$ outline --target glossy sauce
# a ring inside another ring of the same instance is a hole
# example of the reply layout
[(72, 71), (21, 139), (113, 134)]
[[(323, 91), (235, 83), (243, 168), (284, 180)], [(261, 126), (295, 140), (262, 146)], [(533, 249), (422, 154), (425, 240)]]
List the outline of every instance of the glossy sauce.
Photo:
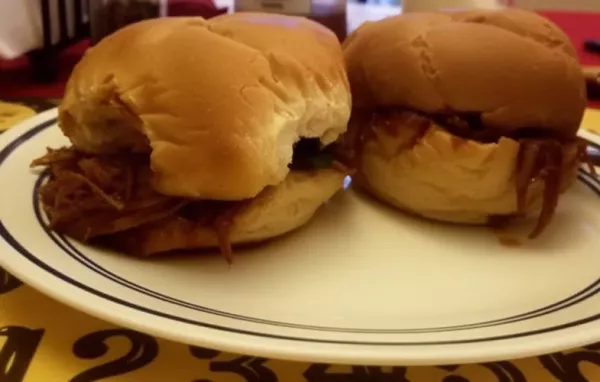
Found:
[[(530, 239), (538, 237), (545, 229), (553, 217), (563, 185), (565, 172), (575, 167), (577, 163), (567, 163), (566, 150), (575, 144), (577, 151), (574, 161), (580, 163), (587, 163), (591, 171), (595, 172), (587, 151), (587, 143), (581, 139), (563, 141), (555, 137), (542, 137), (535, 138), (515, 138), (519, 143), (519, 150), (517, 159), (515, 183), (517, 210), (515, 216), (490, 216), (487, 223), (493, 227), (503, 226), (519, 215), (524, 215), (527, 211), (528, 197), (531, 185), (538, 181), (543, 183), (542, 207), (535, 226), (529, 235)], [(376, 139), (375, 129), (382, 128), (390, 135), (396, 135), (398, 129), (412, 129), (416, 134), (401, 148), (410, 149), (422, 138), (433, 121), (438, 121), (434, 115), (431, 119), (417, 113), (400, 110), (396, 111), (368, 112), (355, 110), (348, 129), (346, 146), (354, 167), (358, 169), (357, 173), (360, 175), (360, 163), (366, 142)], [(457, 130), (464, 134), (471, 133), (477, 136), (484, 136), (486, 132), (478, 116), (448, 115), (441, 119), (452, 124), (451, 133)], [(452, 146), (457, 149), (467, 142), (468, 137), (461, 135), (453, 137)], [(517, 245), (516, 241), (509, 238), (498, 238), (507, 245)]]
[(512, 247), (517, 247), (522, 246), (523, 243), (520, 240), (513, 237), (503, 236), (498, 236), (498, 239), (501, 244), (505, 246)]
[(346, 38), (348, 25), (347, 24), (347, 15), (344, 8), (344, 11), (337, 10), (333, 13), (313, 14), (306, 15), (306, 17), (314, 21), (318, 22), (327, 27), (334, 32), (340, 41), (342, 41)]

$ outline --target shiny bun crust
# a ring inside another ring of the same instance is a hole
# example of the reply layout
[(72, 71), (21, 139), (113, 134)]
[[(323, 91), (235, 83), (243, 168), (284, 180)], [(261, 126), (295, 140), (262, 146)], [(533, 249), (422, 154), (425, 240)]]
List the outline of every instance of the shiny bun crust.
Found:
[(506, 135), (522, 128), (540, 128), (570, 137), (575, 135), (583, 115), (586, 103), (585, 81), (573, 47), (566, 35), (548, 20), (532, 12), (515, 9), (500, 10), (483, 10), (449, 13), (418, 13), (402, 15), (363, 24), (344, 42), (344, 53), (355, 106), (364, 109), (387, 107), (407, 108), (427, 113), (456, 112), (481, 113), (483, 124)]
[[(399, 208), (430, 219), (449, 222), (471, 224), (486, 224), (490, 216), (517, 214), (516, 178), (519, 142), (508, 138), (502, 138), (496, 143), (484, 144), (454, 137), (444, 129), (433, 125), (411, 149), (398, 152), (398, 148), (406, 144), (401, 138), (378, 131), (377, 138), (368, 142), (363, 150), (361, 169), (363, 180), (360, 184), (377, 197)], [(561, 191), (565, 191), (576, 179), (579, 163), (576, 143), (565, 145), (563, 161), (563, 174)], [(537, 180), (529, 187), (525, 213), (540, 210), (544, 188), (543, 181)]]
[[(254, 243), (279, 236), (299, 228), (309, 221), (320, 207), (338, 191), (342, 188), (345, 175), (335, 170), (324, 169), (311, 172), (291, 172), (281, 184), (265, 189), (235, 216), (229, 232), (230, 243), (235, 244)], [(169, 220), (160, 222), (150, 226), (124, 233), (120, 239), (125, 249), (143, 256), (153, 253), (184, 249), (217, 248), (219, 244), (215, 230), (209, 227), (201, 227), (188, 220), (174, 217)]]
[[(579, 146), (573, 139), (583, 116), (586, 103), (584, 78), (573, 47), (564, 33), (543, 17), (523, 10), (510, 9), (506, 10), (483, 10), (449, 13), (417, 13), (394, 17), (362, 25), (344, 44), (344, 53), (356, 111), (368, 115), (374, 110), (385, 118), (390, 110), (413, 110), (425, 115), (473, 113), (480, 114), (483, 128), (496, 134), (497, 142), (485, 143), (458, 137), (432, 122), (420, 139), (414, 140), (418, 126), (413, 123), (402, 123), (397, 126), (390, 120), (392, 130), (375, 129), (362, 149), (358, 182), (375, 196), (397, 207), (428, 218), (455, 223), (476, 224), (487, 223), (490, 216), (533, 212), (541, 209), (545, 185), (543, 181), (537, 180), (530, 186), (524, 211), (518, 211), (516, 183), (520, 142), (503, 136), (510, 136), (522, 129), (536, 129), (563, 140), (562, 183), (560, 189), (565, 191), (575, 180), (579, 164)], [(373, 125), (357, 119), (357, 129), (374, 129)]]
[(207, 199), (236, 200), (254, 197), (266, 187), (280, 184), (288, 174), (294, 143), (301, 137), (320, 138), (324, 145), (333, 142), (346, 128), (351, 106), (349, 87), (345, 73), (341, 48), (334, 34), (326, 28), (304, 18), (251, 13), (221, 16), (207, 21), (201, 18), (169, 18), (144, 21), (127, 27), (106, 38), (87, 52), (70, 77), (59, 113), (59, 123), (64, 133), (78, 150), (90, 153), (108, 153), (122, 150), (151, 151), (151, 165), (155, 175), (154, 184), (158, 191), (168, 195)]

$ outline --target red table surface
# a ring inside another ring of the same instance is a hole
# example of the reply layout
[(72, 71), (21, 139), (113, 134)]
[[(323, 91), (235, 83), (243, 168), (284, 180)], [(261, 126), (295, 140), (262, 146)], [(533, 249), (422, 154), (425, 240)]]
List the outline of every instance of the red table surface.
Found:
[[(28, 60), (22, 58), (10, 61), (0, 61), (0, 98), (19, 97), (36, 97), (57, 98), (62, 96), (65, 84), (74, 65), (80, 58), (88, 45), (85, 41), (71, 47), (62, 53), (60, 59), (60, 73), (55, 81), (43, 84), (34, 82), (30, 73)], [(569, 36), (577, 49), (582, 64), (588, 66), (600, 66), (600, 54), (587, 52), (583, 48), (583, 40), (591, 38), (600, 39), (600, 13), (565, 12), (557, 11), (539, 11), (561, 27)], [(600, 101), (594, 101), (591, 106), (600, 107)]]
[[(600, 13), (567, 12), (553, 11), (539, 11), (544, 15), (561, 27), (570, 38), (577, 49), (580, 62), (585, 66), (596, 66), (600, 68), (600, 53), (594, 53), (583, 50), (583, 42), (587, 39), (600, 39)], [(589, 106), (595, 108), (600, 108), (600, 100), (589, 101)]]

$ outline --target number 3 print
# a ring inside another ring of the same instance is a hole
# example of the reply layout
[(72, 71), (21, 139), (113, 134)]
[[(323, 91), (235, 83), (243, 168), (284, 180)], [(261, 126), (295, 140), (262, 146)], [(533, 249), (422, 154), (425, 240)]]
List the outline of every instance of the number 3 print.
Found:
[[(210, 359), (210, 371), (218, 373), (232, 373), (244, 378), (246, 382), (279, 382), (276, 374), (265, 364), (268, 360), (264, 358), (258, 358), (247, 356), (242, 356), (226, 361), (218, 361), (214, 360), (221, 352), (193, 346), (189, 348), (191, 353), (195, 358), (202, 359)], [(212, 382), (208, 379), (198, 379), (193, 382)]]

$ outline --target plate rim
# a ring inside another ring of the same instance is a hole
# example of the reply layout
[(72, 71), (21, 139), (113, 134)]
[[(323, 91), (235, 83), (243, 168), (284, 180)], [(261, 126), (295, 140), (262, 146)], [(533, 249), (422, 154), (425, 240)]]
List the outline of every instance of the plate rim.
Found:
[[(136, 315), (151, 318), (149, 313), (121, 305), (81, 289), (82, 293), (101, 300), (103, 304), (116, 305), (128, 312), (130, 316), (110, 314), (99, 305), (82, 303), (85, 299), (79, 300), (60, 291), (66, 289), (77, 288), (42, 268), (38, 268), (35, 272), (28, 272), (21, 268), (16, 269), (13, 262), (1, 260), (2, 266), (8, 271), (39, 291), (67, 305), (96, 317), (124, 326), (187, 344), (192, 343), (225, 351), (302, 361), (316, 362), (324, 359), (340, 364), (361, 364), (394, 365), (400, 362), (405, 365), (427, 365), (443, 363), (467, 363), (535, 355), (541, 354), (570, 347), (575, 347), (591, 343), (590, 338), (600, 339), (600, 326), (598, 326), (596, 336), (590, 336), (590, 330), (581, 330), (585, 323), (570, 329), (577, 329), (578, 335), (571, 334), (558, 345), (549, 343), (539, 347), (540, 341), (522, 341), (518, 347), (514, 343), (508, 348), (500, 346), (492, 346), (492, 351), (482, 355), (480, 350), (452, 348), (455, 356), (440, 358), (434, 355), (421, 355), (412, 357), (405, 351), (397, 351), (407, 345), (388, 345), (396, 350), (387, 356), (367, 351), (348, 351), (344, 349), (338, 349), (335, 355), (325, 349), (307, 349), (301, 346), (297, 348), (273, 345), (269, 348), (246, 340), (231, 338), (220, 341), (221, 329), (203, 328), (209, 331), (216, 331), (216, 336), (211, 337), (196, 333), (191, 336), (165, 329), (161, 326), (149, 325), (154, 320), (135, 320)], [(54, 108), (28, 119), (0, 136), (0, 147), (3, 151), (6, 146), (25, 133), (47, 123), (51, 125), (58, 109)], [(41, 280), (48, 277), (55, 283), (62, 284), (60, 288), (51, 288)], [(0, 244), (13, 251), (17, 250), (3, 239)], [(499, 342), (486, 339), (481, 344), (493, 345)], [(282, 339), (277, 341), (296, 343), (296, 339)], [(373, 348), (368, 344), (358, 344), (357, 347)], [(41, 272), (43, 278), (33, 278), (34, 274)], [(436, 347), (436, 344), (424, 344), (424, 347)], [(239, 333), (232, 336), (249, 336), (244, 333)], [(600, 139), (591, 141), (598, 145)], [(35, 268), (33, 262), (28, 268)], [(173, 321), (162, 317), (160, 320)], [(345, 347), (349, 344), (341, 344)]]
[[(386, 334), (426, 334), (473, 330), (516, 323), (556, 313), (600, 294), (600, 278), (594, 279), (591, 283), (567, 297), (545, 306), (511, 316), (484, 321), (452, 326), (425, 328), (399, 329), (375, 329), (341, 328), (312, 325), (307, 325), (271, 320), (218, 310), (181, 300), (144, 287), (120, 276), (105, 268), (79, 250), (73, 240), (49, 230), (44, 221), (37, 194), (37, 189), (44, 178), (42, 174), (36, 182), (33, 191), (34, 212), (41, 227), (46, 234), (56, 245), (61, 250), (83, 266), (105, 278), (110, 282), (155, 299), (181, 307), (202, 312), (209, 315), (266, 325), (266, 326), (281, 327), (318, 332), (329, 332), (377, 335)], [(583, 172), (579, 175), (579, 180), (600, 197), (600, 180), (592, 179), (590, 174)], [(461, 341), (448, 341), (448, 344), (467, 343), (467, 340)], [(419, 345), (434, 345), (435, 342), (421, 343)], [(374, 343), (360, 342), (365, 345), (380, 345)], [(408, 346), (417, 345), (411, 343), (405, 343), (401, 345)], [(510, 337), (521, 337), (518, 332)], [(36, 257), (40, 261), (44, 261), (29, 252), (30, 256)], [(304, 341), (304, 337), (294, 339)], [(64, 273), (60, 278), (66, 277)], [(45, 267), (51, 267), (48, 263)], [(484, 340), (479, 338), (478, 342)]]

